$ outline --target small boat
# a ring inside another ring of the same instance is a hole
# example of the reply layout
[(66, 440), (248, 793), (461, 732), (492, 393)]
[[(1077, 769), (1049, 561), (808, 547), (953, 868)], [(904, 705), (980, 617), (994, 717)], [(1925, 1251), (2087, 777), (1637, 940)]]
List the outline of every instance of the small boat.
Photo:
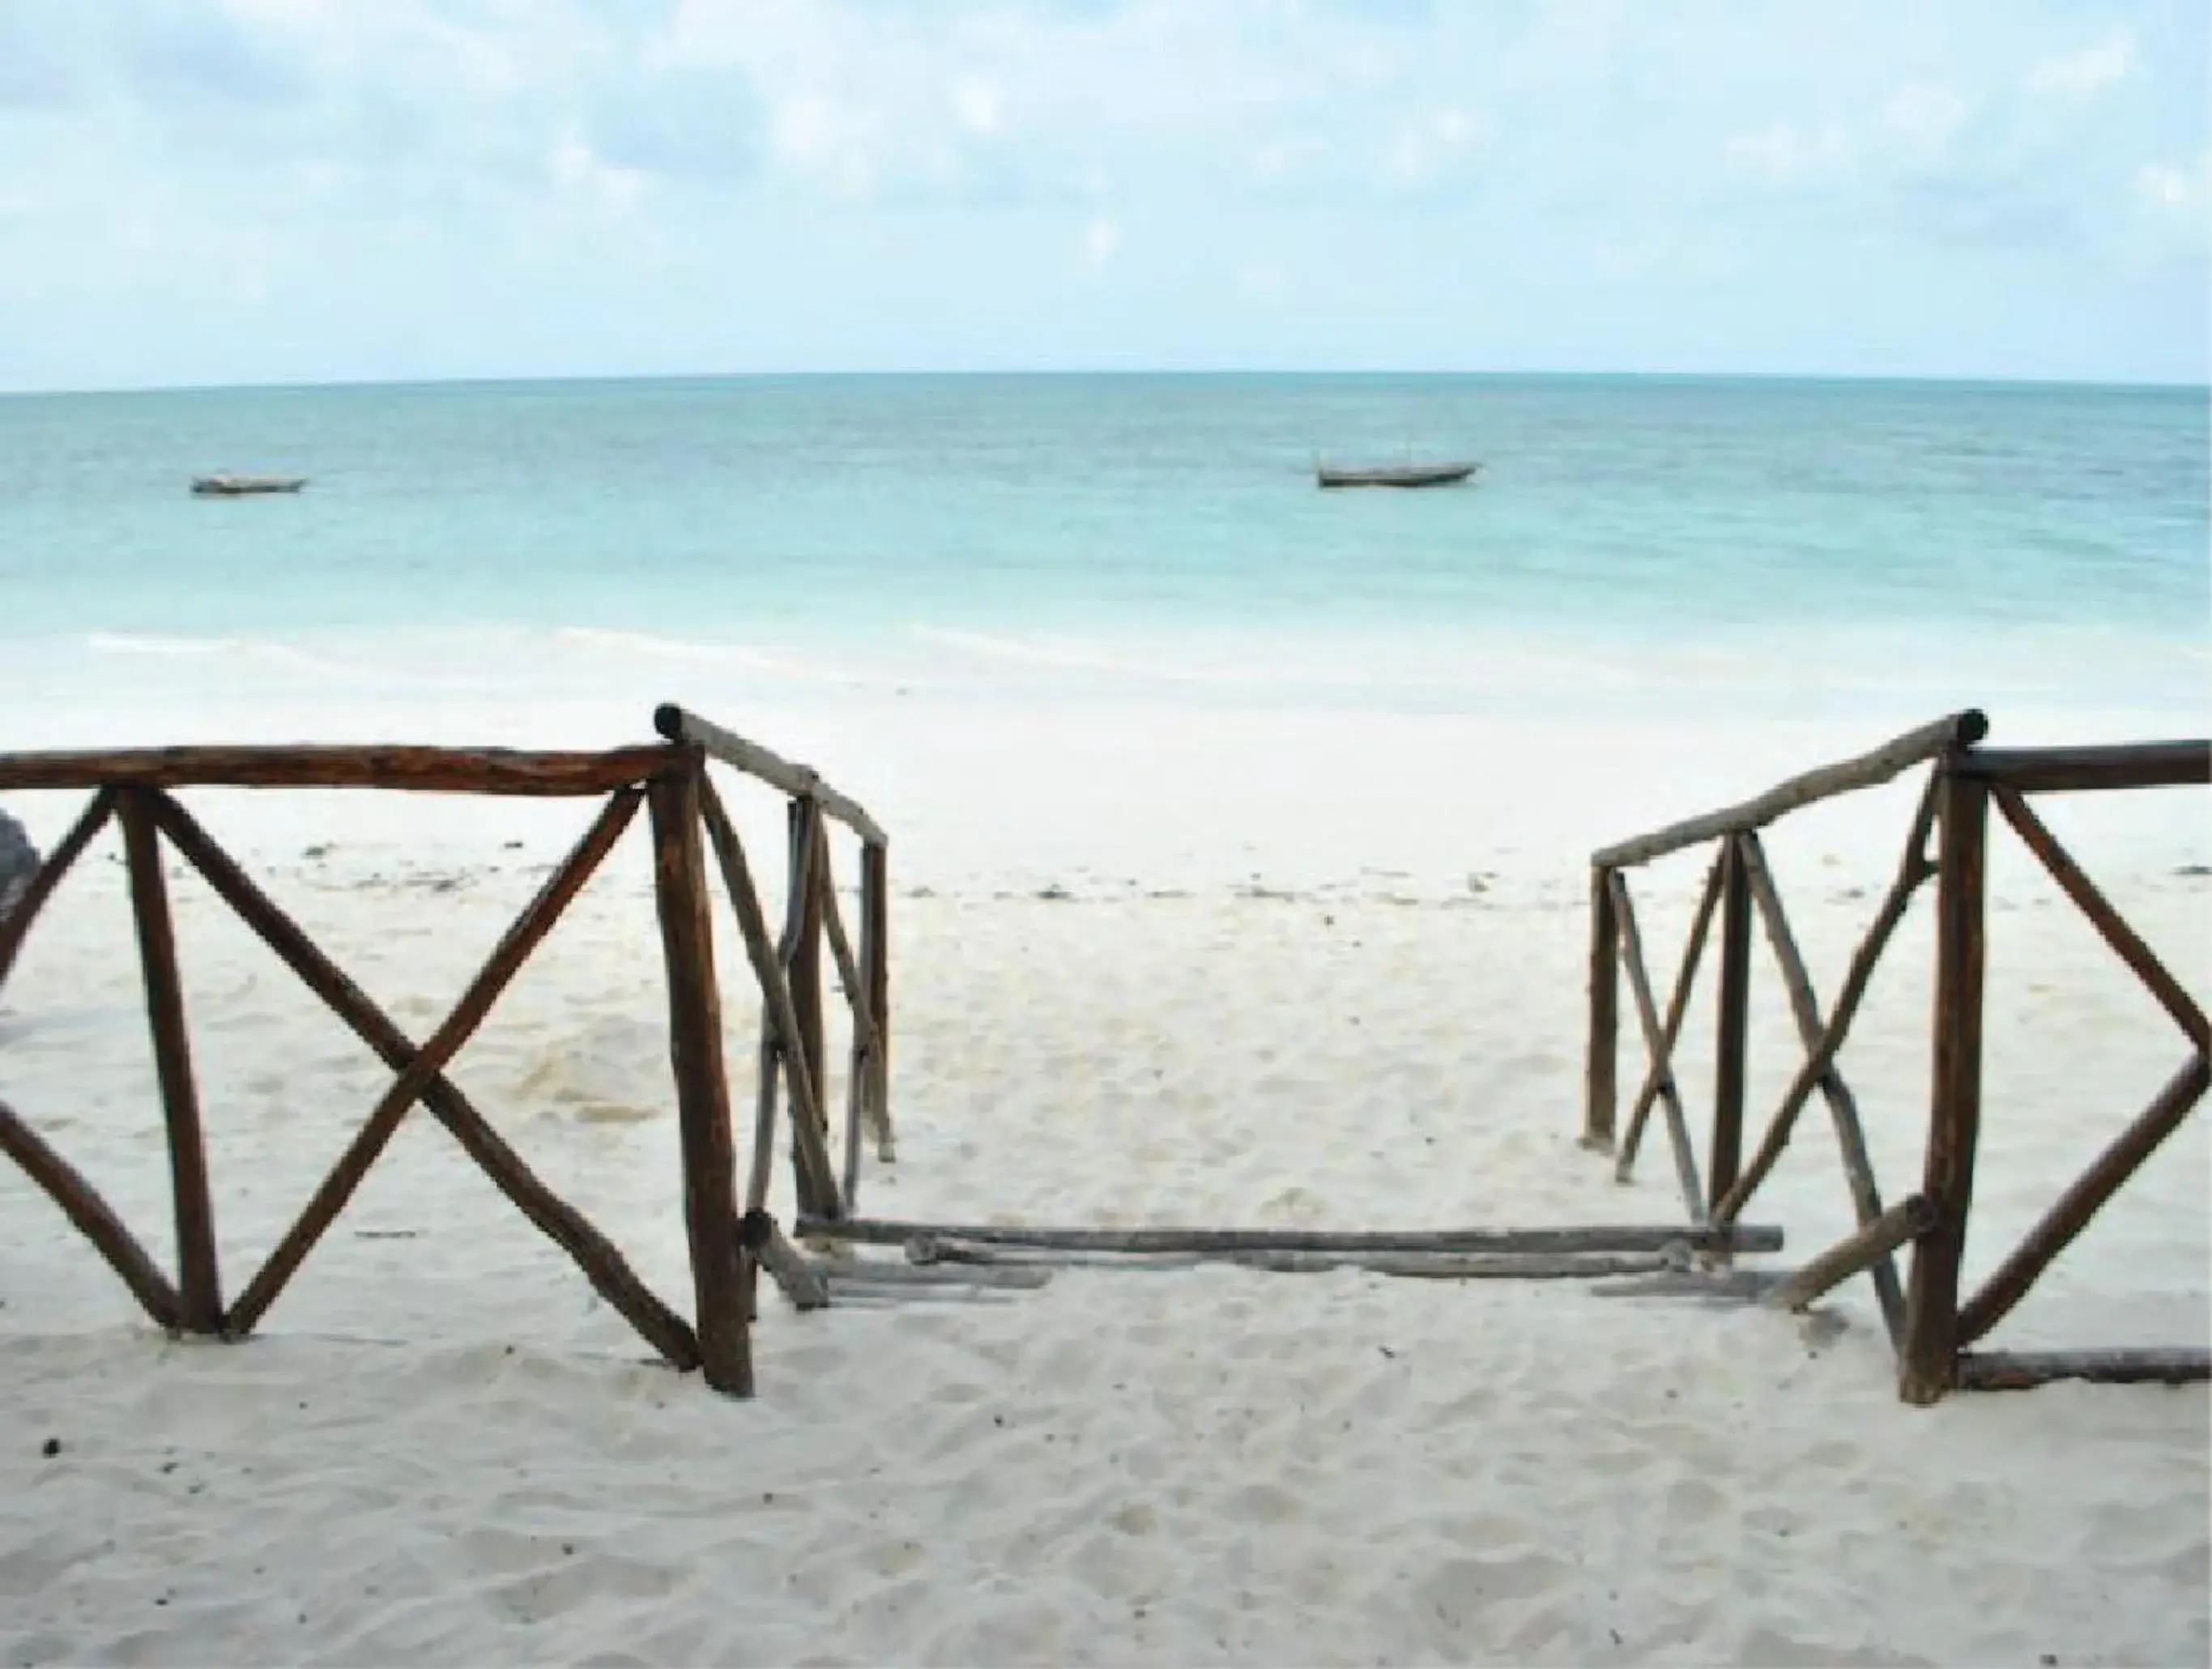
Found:
[(1397, 465), (1367, 468), (1334, 468), (1316, 463), (1318, 483), (1323, 489), (1364, 487), (1420, 488), (1455, 484), (1467, 480), (1480, 468), (1480, 464), (1472, 462)]
[(307, 477), (293, 478), (224, 475), (194, 477), (191, 489), (192, 495), (206, 496), (240, 496), (298, 493), (307, 483)]

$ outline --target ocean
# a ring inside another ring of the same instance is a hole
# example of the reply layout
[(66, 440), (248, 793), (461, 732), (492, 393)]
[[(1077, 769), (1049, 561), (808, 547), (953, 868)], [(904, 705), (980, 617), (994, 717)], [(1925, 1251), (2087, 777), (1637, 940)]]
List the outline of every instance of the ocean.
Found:
[[(2212, 624), (2205, 390), (1638, 378), (1130, 375), (768, 378), (247, 390), (0, 398), (0, 642), (42, 696), (228, 689), (375, 698), (465, 689), (498, 698), (714, 677), (744, 695), (892, 692), (988, 700), (1192, 702), (1434, 712), (1686, 710), (1700, 702), (1820, 714), (1955, 705), (2201, 714)], [(1413, 493), (1319, 491), (1313, 463), (1479, 458), (1476, 485)], [(308, 476), (298, 498), (209, 501), (187, 495), (190, 476), (219, 470)]]

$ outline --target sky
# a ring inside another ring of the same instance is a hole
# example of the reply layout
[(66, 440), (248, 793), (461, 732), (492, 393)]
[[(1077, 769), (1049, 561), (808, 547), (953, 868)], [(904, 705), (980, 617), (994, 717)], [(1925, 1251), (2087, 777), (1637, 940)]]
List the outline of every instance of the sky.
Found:
[(0, 390), (802, 371), (1335, 369), (1966, 377), (2203, 383), (2212, 354), (2207, 6), (2192, 0), (0, 0)]

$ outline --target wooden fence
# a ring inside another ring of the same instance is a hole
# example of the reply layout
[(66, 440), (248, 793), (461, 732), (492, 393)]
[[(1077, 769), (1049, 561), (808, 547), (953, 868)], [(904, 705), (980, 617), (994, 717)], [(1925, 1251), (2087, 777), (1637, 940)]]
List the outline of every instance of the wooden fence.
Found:
[[(1972, 1351), (2205, 1093), (2211, 1044), (2203, 1013), (2065, 851), (2027, 803), (2030, 793), (2140, 789), (2212, 781), (2212, 743), (2198, 740), (2087, 748), (1985, 750), (1986, 719), (1973, 710), (1944, 718), (1861, 756), (1796, 777), (1754, 799), (1601, 850), (1593, 857), (1584, 1145), (1616, 1149), (1620, 974), (1625, 968), (1649, 1058), (1616, 1156), (1616, 1175), (1630, 1175), (1652, 1109), (1659, 1108), (1690, 1221), (1726, 1230), (1782, 1157), (1802, 1109), (1817, 1091), (1832, 1119), (1859, 1229), (1781, 1285), (1774, 1302), (1801, 1308), (1852, 1275), (1868, 1274), (1899, 1359), (1901, 1395), (1924, 1405), (1955, 1388), (2019, 1388), (2062, 1378), (2179, 1381), (2212, 1378), (2212, 1356), (2201, 1350), (2107, 1350), (2025, 1354)], [(1959, 1273), (1969, 1220), (1980, 1111), (1986, 812), (1991, 800), (2064, 891), (2173, 1017), (2189, 1041), (2191, 1054), (2155, 1099), (2069, 1188), (1976, 1294), (1960, 1303)], [(1794, 809), (1887, 781), (1923, 763), (1931, 767), (1894, 880), (1848, 966), (1832, 1010), (1823, 1015), (1765, 859), (1758, 830)], [(1855, 1100), (1837, 1063), (1874, 971), (1918, 888), (1936, 881), (1931, 1116), (1920, 1192), (1885, 1208)], [(1742, 1156), (1752, 914), (1757, 913), (1773, 951), (1806, 1054), (1747, 1164)], [(1656, 1005), (1627, 880), (1634, 866), (1708, 841), (1717, 844), (1663, 1015)], [(1713, 1111), (1704, 1176), (1672, 1065), (1706, 940), (1720, 917), (1717, 1052)], [(1911, 1247), (1910, 1279), (1899, 1281), (1894, 1254)]]
[[(173, 1285), (106, 1202), (16, 1111), (0, 1102), (0, 1147), (49, 1194), (118, 1274), (157, 1324), (175, 1331), (236, 1339), (251, 1332), (343, 1208), (418, 1100), (529, 1219), (573, 1257), (596, 1290), (675, 1368), (700, 1369), (714, 1389), (748, 1396), (756, 1265), (786, 1249), (763, 1205), (772, 1170), (780, 1080), (790, 1119), (800, 1210), (834, 1220), (848, 1215), (858, 1191), (862, 1130), (890, 1156), (887, 838), (865, 811), (811, 771), (672, 706), (654, 714), (663, 743), (592, 753), (395, 747), (201, 747), (131, 751), (0, 755), (0, 791), (89, 790), (92, 800), (0, 925), (0, 985), (56, 887), (111, 818), (121, 825), (170, 1160), (179, 1274)], [(635, 816), (641, 804), (649, 815), (678, 1112), (694, 1319), (689, 1321), (648, 1289), (608, 1240), (540, 1180), (444, 1071)], [(422, 1044), (412, 1041), (213, 840), (171, 791), (204, 786), (381, 789), (494, 796), (605, 798), (597, 816), (506, 932), (444, 1020)], [(214, 1205), (162, 858), (165, 841), (397, 1075), (351, 1143), (258, 1271), (226, 1306), (216, 1256)], [(713, 847), (763, 1001), (757, 1112), (746, 1212), (741, 1217), (702, 829)], [(724, 761), (788, 796), (789, 906), (781, 941), (771, 942), (742, 844), (708, 778), (708, 760)], [(821, 946), (826, 935), (854, 1017), (842, 1178), (817, 1088), (825, 1082)], [(861, 840), (860, 940), (856, 953), (838, 916), (825, 821), (842, 822)]]

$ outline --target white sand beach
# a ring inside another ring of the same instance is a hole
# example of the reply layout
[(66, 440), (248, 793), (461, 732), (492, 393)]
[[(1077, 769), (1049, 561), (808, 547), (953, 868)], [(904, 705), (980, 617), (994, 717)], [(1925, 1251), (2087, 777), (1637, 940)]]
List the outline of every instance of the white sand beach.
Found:
[[(1066, 1269), (1040, 1291), (799, 1315), (764, 1288), (750, 1403), (669, 1373), (419, 1109), (251, 1343), (167, 1341), (40, 1193), (0, 1168), (0, 1656), (10, 1663), (2191, 1664), (2212, 1651), (2212, 1429), (2205, 1389), (2071, 1385), (1907, 1408), (1863, 1280), (1805, 1318), (1538, 1283)], [(1407, 1228), (1680, 1221), (1657, 1132), (1632, 1186), (1577, 1144), (1590, 849), (1736, 798), (1928, 717), (1641, 727), (1295, 713), (994, 713), (883, 700), (769, 704), (707, 683), (685, 701), (824, 771), (892, 831), (895, 1166), (866, 1165), (864, 1210), (942, 1221)], [(453, 1074), (542, 1175), (617, 1241), (657, 1291), (689, 1310), (661, 971), (643, 835), (635, 828), (459, 1059)], [(209, 826), (404, 1027), (433, 1026), (589, 807), (206, 792), (187, 797)], [(1993, 832), (1986, 1107), (1967, 1282), (1979, 1278), (2185, 1057), (2180, 1034), (2014, 841)], [(390, 1077), (200, 883), (173, 882), (228, 1290), (252, 1272)], [(57, 897), (0, 998), (0, 1094), (77, 1163), (167, 1263), (167, 1177), (127, 905), (111, 831)], [(2012, 1347), (2207, 1343), (2212, 1150), (2201, 1114), (2148, 1164), (1990, 1342)], [(586, 745), (647, 737), (645, 701), (571, 710), (64, 709), (11, 745), (355, 736)], [(2193, 991), (2212, 962), (2212, 847), (2200, 792), (2045, 805), (2075, 854)], [(1918, 777), (1781, 823), (1768, 850), (1825, 1002), (1894, 869)], [(1917, 1186), (1928, 1113), (1929, 901), (1900, 931), (1843, 1059), (1889, 1194)], [(1826, 1118), (1816, 1104), (1748, 1220), (1783, 1225), (1794, 1266), (1851, 1223)], [(1802, 1056), (1763, 943), (1755, 946), (1751, 1114), (1759, 1130)], [(1655, 980), (1669, 980), (1705, 860), (1686, 854), (1635, 878)], [(757, 1011), (726, 915), (717, 921), (735, 1100), (748, 1109)], [(2038, 719), (1996, 712), (1997, 740), (2021, 743), (2201, 729), (2138, 713)], [(1710, 970), (1680, 1062), (1694, 1120), (1711, 1103)], [(780, 876), (782, 819), (770, 796), (732, 791), (759, 869)], [(45, 847), (76, 813), (66, 796), (9, 796)]]

